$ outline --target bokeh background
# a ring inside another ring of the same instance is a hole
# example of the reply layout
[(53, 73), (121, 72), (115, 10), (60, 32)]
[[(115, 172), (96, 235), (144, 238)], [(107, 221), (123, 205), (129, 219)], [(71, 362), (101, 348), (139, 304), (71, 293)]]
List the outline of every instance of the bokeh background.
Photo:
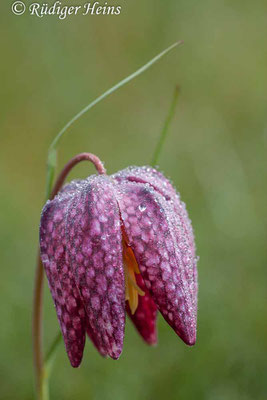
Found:
[[(187, 205), (195, 232), (199, 261), (199, 300), (198, 341), (194, 348), (186, 347), (162, 319), (158, 319), (159, 345), (155, 348), (146, 347), (130, 323), (127, 324), (124, 351), (119, 361), (103, 360), (88, 341), (81, 368), (74, 370), (70, 366), (61, 343), (51, 382), (51, 399), (104, 400), (182, 399), (233, 400), (267, 399), (266, 239), (265, 228), (266, 215), (267, 75), (267, 1), (159, 0), (119, 0), (123, 10), (120, 16), (79, 16), (60, 21), (55, 17), (13, 16), (9, 0), (0, 2), (1, 77), (0, 124), (1, 225), (0, 229), (1, 253), (0, 306), (1, 315), (0, 399), (34, 399), (31, 328), (32, 295), (40, 213), (43, 203), (47, 149), (54, 136), (71, 117), (90, 101), (176, 40), (183, 39), (185, 43), (164, 58), (151, 69), (97, 106), (74, 125), (60, 144), (58, 164), (60, 168), (77, 152), (88, 151), (97, 154), (111, 173), (130, 165), (149, 164), (170, 103), (175, 84), (182, 86), (179, 102), (167, 141), (159, 160), (160, 169), (173, 180)], [(45, 343), (47, 348), (59, 328), (50, 296), (46, 286), (45, 297)], [(82, 164), (74, 170), (71, 177), (84, 177), (94, 172), (92, 165)], [(76, 0), (72, 4), (83, 4)]]

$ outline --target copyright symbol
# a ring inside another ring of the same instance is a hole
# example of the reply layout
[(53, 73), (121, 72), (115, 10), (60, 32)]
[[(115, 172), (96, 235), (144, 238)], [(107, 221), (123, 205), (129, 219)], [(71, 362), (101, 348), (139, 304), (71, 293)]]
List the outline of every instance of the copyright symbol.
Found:
[(21, 1), (15, 1), (12, 5), (11, 9), (14, 14), (19, 16), (20, 15), (24, 14), (24, 13), (26, 9), (26, 8), (25, 4)]

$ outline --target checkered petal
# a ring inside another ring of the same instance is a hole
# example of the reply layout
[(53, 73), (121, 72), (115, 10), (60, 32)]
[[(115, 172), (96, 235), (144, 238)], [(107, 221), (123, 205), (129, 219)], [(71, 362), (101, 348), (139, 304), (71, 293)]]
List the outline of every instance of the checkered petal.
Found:
[(73, 367), (78, 367), (82, 358), (85, 341), (85, 331), (86, 327), (84, 307), (73, 276), (72, 270), (66, 257), (66, 236), (65, 238), (66, 228), (65, 217), (71, 198), (68, 194), (59, 194), (53, 201), (48, 201), (43, 209), (40, 226), (40, 249), (42, 262), (46, 273), (51, 293), (54, 301), (57, 314), (64, 340), (68, 356)]
[(88, 178), (79, 184), (79, 190), (74, 192), (72, 201), (68, 209), (66, 221), (67, 221), (67, 255), (75, 277), (76, 284), (82, 297), (88, 320), (88, 333), (102, 355), (106, 355), (116, 359), (120, 356), (123, 345), (125, 318), (125, 289), (122, 252), (122, 238), (119, 211), (111, 180), (106, 176), (101, 175)]
[(138, 182), (125, 179), (119, 179), (116, 187), (121, 214), (125, 230), (130, 244), (133, 250), (146, 286), (149, 290), (153, 299), (166, 320), (180, 337), (189, 345), (194, 345), (196, 338), (196, 306), (193, 277), (193, 263), (187, 269), (183, 253), (179, 247), (180, 233), (185, 235), (180, 226), (176, 226), (178, 221), (171, 198), (167, 200), (161, 193), (148, 182)]
[(142, 167), (129, 167), (112, 176), (118, 182), (128, 181), (131, 182), (137, 182), (149, 185), (157, 192), (161, 194), (167, 200), (172, 216), (172, 223), (175, 235), (177, 245), (182, 256), (182, 261), (185, 274), (190, 290), (193, 312), (197, 314), (198, 275), (197, 272), (197, 261), (194, 235), (191, 221), (188, 215), (185, 204), (181, 200), (180, 195), (173, 186), (171, 182), (161, 173), (157, 170), (151, 167), (146, 166)]

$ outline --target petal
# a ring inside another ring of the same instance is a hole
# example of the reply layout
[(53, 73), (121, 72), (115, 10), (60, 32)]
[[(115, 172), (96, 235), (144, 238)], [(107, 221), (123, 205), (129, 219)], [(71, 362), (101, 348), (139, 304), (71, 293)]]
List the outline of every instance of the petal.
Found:
[(162, 194), (167, 201), (170, 209), (170, 215), (177, 244), (182, 256), (183, 267), (185, 272), (186, 278), (190, 287), (190, 291), (194, 312), (197, 313), (197, 299), (198, 289), (197, 260), (194, 235), (192, 225), (186, 209), (185, 203), (182, 202), (179, 195), (169, 180), (164, 175), (154, 168), (147, 166), (142, 167), (129, 167), (113, 175), (113, 179), (119, 182), (127, 181), (148, 184), (154, 188), (156, 192)]
[(69, 195), (60, 194), (53, 200), (46, 203), (42, 213), (40, 228), (40, 249), (42, 262), (47, 276), (50, 289), (55, 305), (57, 314), (64, 340), (68, 356), (73, 367), (79, 366), (82, 358), (85, 341), (85, 311), (69, 264), (66, 258), (65, 221), (66, 211), (71, 198)]
[(127, 181), (143, 183), (147, 183), (164, 196), (166, 200), (170, 201), (172, 203), (174, 210), (180, 218), (184, 220), (183, 223), (190, 240), (190, 244), (194, 249), (194, 253), (195, 251), (194, 236), (192, 226), (185, 207), (185, 204), (181, 201), (179, 193), (177, 193), (175, 189), (169, 180), (161, 173), (153, 168), (144, 166), (145, 167), (129, 167), (123, 170), (118, 173), (113, 175), (113, 178), (117, 181)]
[(79, 184), (80, 190), (74, 194), (67, 215), (67, 244), (68, 254), (74, 274), (85, 308), (88, 320), (88, 333), (102, 355), (108, 355), (116, 360), (120, 356), (123, 345), (125, 318), (125, 289), (122, 253), (122, 241), (119, 211), (113, 188), (113, 184), (107, 176), (94, 176)]
[(170, 201), (170, 205), (172, 205), (177, 218), (179, 219), (184, 229), (185, 233), (184, 238), (179, 238), (184, 240), (188, 243), (185, 243), (186, 247), (190, 246), (193, 258), (195, 255), (195, 248), (194, 235), (192, 227), (191, 221), (188, 216), (185, 205), (181, 200), (179, 195), (169, 180), (161, 173), (155, 169), (147, 166), (142, 167), (129, 167), (123, 170), (118, 173), (113, 175), (113, 178), (120, 182), (125, 180), (133, 182), (147, 183), (153, 187), (156, 191), (160, 193), (164, 196), (166, 200)]
[(129, 307), (128, 301), (126, 307), (128, 315), (132, 321), (136, 328), (139, 333), (145, 341), (150, 345), (155, 345), (157, 342), (157, 330), (156, 326), (157, 314), (157, 307), (154, 302), (147, 290), (140, 274), (136, 274), (136, 281), (141, 290), (147, 293), (143, 296), (139, 295), (138, 300), (138, 306), (134, 314), (132, 314)]
[[(60, 192), (61, 196), (63, 194), (70, 194), (74, 193), (79, 190), (80, 190), (83, 183), (83, 180), (74, 180), (64, 185)], [(95, 176), (94, 174), (93, 176)]]
[[(121, 214), (125, 230), (139, 266), (144, 281), (153, 299), (166, 320), (180, 337), (189, 345), (194, 345), (196, 338), (196, 304), (193, 300), (195, 297), (193, 275), (194, 265), (191, 259), (183, 260), (183, 254), (178, 245), (177, 237), (180, 226), (176, 228), (175, 223), (177, 222), (173, 206), (165, 197), (152, 188), (150, 184), (121, 181), (116, 187)], [(189, 267), (186, 262), (190, 263)]]

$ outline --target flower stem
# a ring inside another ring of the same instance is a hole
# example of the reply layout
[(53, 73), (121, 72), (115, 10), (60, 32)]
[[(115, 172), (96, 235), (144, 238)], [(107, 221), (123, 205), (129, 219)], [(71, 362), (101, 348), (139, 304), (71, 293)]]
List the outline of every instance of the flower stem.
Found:
[[(48, 382), (54, 353), (60, 340), (61, 334), (56, 337), (50, 349), (44, 363), (42, 351), (42, 323), (43, 289), (43, 283), (44, 277), (43, 268), (40, 256), (40, 251), (38, 251), (37, 264), (36, 268), (35, 283), (33, 306), (33, 344), (34, 364), (36, 376), (36, 383), (38, 398), (38, 400), (49, 400)], [(72, 158), (65, 166), (59, 175), (49, 197), (51, 200), (58, 193), (71, 169), (77, 164), (82, 161), (89, 161), (93, 163), (99, 174), (105, 174), (106, 171), (100, 159), (91, 153), (81, 153)]]
[(170, 106), (169, 111), (162, 130), (161, 132), (152, 158), (151, 165), (155, 167), (157, 165), (160, 153), (161, 153), (164, 143), (166, 139), (169, 127), (175, 113), (175, 109), (177, 104), (179, 92), (180, 90), (178, 86), (177, 85), (174, 91), (173, 98)]

